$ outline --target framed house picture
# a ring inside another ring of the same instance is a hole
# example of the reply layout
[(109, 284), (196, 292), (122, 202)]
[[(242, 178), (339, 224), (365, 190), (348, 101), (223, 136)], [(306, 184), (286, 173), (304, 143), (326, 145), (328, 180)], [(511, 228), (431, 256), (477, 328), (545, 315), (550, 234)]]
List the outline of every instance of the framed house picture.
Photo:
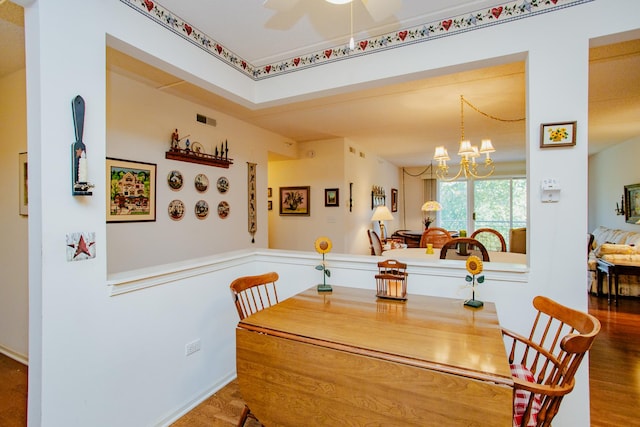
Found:
[(398, 208), (398, 190), (393, 188), (391, 190), (391, 211), (393, 212), (397, 212)]
[(540, 148), (576, 146), (576, 133), (577, 121), (566, 122), (543, 124), (541, 125), (540, 136)]
[(640, 182), (639, 184), (625, 185), (624, 189), (625, 209), (625, 221), (628, 223), (638, 223), (640, 220)]
[(279, 214), (283, 216), (310, 216), (310, 186), (302, 186), (300, 187), (280, 187)]
[(325, 207), (338, 207), (339, 205), (339, 188), (333, 188), (329, 189), (325, 189)]
[(106, 158), (107, 204), (107, 222), (131, 222), (156, 221), (156, 164), (110, 158)]

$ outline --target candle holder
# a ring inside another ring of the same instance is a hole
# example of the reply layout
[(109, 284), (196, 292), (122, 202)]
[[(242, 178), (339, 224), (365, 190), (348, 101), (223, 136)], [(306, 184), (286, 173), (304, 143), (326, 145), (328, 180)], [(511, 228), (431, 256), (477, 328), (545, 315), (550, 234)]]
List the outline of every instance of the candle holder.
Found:
[(71, 159), (72, 195), (77, 196), (91, 196), (92, 192), (89, 190), (95, 186), (88, 182), (88, 165), (86, 155), (86, 146), (82, 140), (84, 123), (85, 109), (85, 101), (79, 94), (72, 101), (72, 111), (76, 141), (71, 144)]
[(407, 300), (407, 279), (408, 273), (406, 272), (407, 264), (394, 260), (385, 260), (385, 261), (378, 262), (379, 273), (375, 276), (376, 280), (376, 295), (378, 298), (398, 300)]

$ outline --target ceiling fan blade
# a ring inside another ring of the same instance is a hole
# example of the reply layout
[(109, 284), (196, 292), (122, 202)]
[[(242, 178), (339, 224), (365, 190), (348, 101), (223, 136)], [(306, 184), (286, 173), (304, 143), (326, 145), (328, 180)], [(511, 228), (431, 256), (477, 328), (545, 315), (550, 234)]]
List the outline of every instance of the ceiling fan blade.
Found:
[(263, 5), (264, 7), (282, 12), (286, 12), (292, 9), (297, 4), (299, 0), (264, 0)]
[(402, 4), (402, 0), (361, 0), (365, 7), (368, 12), (375, 21), (379, 21), (383, 20), (388, 17), (393, 15), (400, 10)]

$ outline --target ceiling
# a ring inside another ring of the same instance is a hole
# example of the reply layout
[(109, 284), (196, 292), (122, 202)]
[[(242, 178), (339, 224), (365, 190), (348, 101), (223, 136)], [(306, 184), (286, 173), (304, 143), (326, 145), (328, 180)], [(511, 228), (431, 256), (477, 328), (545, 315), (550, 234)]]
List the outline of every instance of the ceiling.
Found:
[[(453, 154), (460, 137), (460, 95), (483, 112), (500, 119), (516, 119), (525, 117), (525, 67), (523, 62), (510, 63), (426, 79), (410, 81), (261, 109), (246, 108), (110, 48), (108, 52), (108, 66), (112, 71), (126, 75), (153, 87), (236, 117), (299, 142), (335, 138), (346, 138), (366, 151), (384, 158), (398, 166), (424, 166), (431, 161), (434, 146), (445, 144)], [(321, 0), (194, 0), (161, 0), (161, 4), (248, 62), (259, 65), (346, 43), (350, 35), (349, 5), (333, 5)], [(619, 143), (640, 135), (640, 55), (640, 40), (634, 40), (616, 44), (591, 48), (589, 92), (589, 152), (594, 153), (609, 145)], [(497, 1), (443, 0), (403, 0), (395, 13), (382, 19), (371, 17), (363, 2), (372, 7), (377, 1), (392, 2), (396, 0), (353, 0), (354, 35), (357, 39), (413, 26), (492, 5)], [(489, 136), (498, 150), (494, 157), (496, 161), (524, 160), (525, 123), (491, 120), (465, 105), (465, 136), (475, 142)], [(16, 5), (6, 2), (0, 6), (0, 46), (7, 54), (0, 57), (0, 77), (24, 67), (22, 16), (15, 18)]]

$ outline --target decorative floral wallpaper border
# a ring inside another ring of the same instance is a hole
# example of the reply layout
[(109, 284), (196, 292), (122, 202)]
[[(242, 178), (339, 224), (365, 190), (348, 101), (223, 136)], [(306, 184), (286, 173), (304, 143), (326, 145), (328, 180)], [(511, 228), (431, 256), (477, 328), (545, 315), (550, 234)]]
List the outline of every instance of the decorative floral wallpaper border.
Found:
[(595, 0), (520, 0), (503, 3), (494, 7), (486, 8), (469, 13), (377, 36), (356, 41), (354, 50), (350, 50), (347, 44), (260, 66), (255, 66), (249, 63), (207, 35), (192, 26), (179, 17), (152, 0), (120, 0), (120, 1), (231, 66), (254, 80), (259, 80), (324, 64), (411, 44), (423, 42), (512, 21), (590, 2)]

